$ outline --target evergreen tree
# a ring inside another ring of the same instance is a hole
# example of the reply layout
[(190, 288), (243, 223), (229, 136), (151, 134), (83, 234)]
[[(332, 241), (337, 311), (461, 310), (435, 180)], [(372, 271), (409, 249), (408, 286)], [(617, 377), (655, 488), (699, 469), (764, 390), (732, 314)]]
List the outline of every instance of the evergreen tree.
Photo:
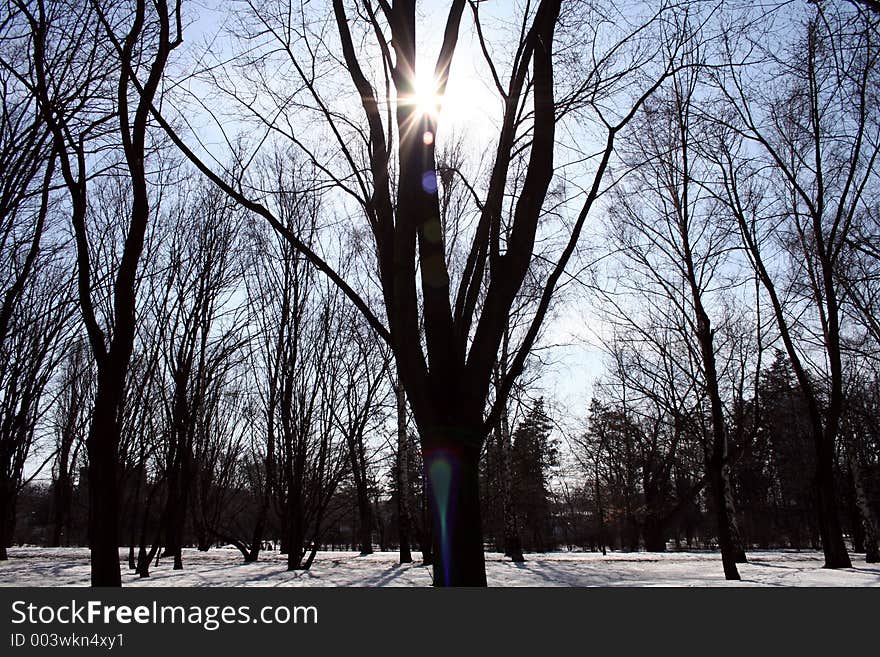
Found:
[(558, 464), (558, 446), (552, 438), (552, 423), (545, 411), (543, 398), (539, 398), (514, 433), (512, 461), (514, 502), (521, 520), (524, 548), (543, 552), (551, 546), (553, 541), (550, 505), (549, 477), (551, 468)]

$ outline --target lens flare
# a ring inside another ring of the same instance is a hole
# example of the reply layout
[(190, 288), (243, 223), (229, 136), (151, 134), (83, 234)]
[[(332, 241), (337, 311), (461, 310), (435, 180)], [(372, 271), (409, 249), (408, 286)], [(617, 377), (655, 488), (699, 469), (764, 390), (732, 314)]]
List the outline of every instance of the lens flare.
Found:
[(440, 556), (443, 569), (444, 583), (448, 584), (451, 580), (450, 563), (451, 539), (449, 528), (450, 498), (452, 491), (453, 465), (447, 454), (435, 454), (430, 457), (430, 462), (428, 466), (428, 472), (431, 484), (431, 492), (435, 511), (438, 515), (440, 530)]

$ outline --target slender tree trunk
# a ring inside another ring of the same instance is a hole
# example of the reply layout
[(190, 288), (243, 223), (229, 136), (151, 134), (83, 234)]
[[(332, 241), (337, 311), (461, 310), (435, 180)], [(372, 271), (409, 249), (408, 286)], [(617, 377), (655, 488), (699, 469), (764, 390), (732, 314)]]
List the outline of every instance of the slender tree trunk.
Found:
[(287, 567), (288, 571), (303, 570), (304, 545), (305, 541), (305, 529), (302, 509), (298, 494), (289, 488), (288, 493), (290, 496), (288, 500), (289, 527), (288, 540)]
[(58, 476), (53, 487), (53, 519), (52, 532), (49, 547), (60, 547), (63, 541), (67, 543), (66, 529), (69, 520), (71, 501), (71, 483), (66, 460), (61, 465)]
[(140, 578), (146, 578), (150, 576), (150, 565), (154, 557), (156, 557), (156, 565), (158, 565), (158, 555), (160, 544), (159, 538), (157, 535), (149, 550), (146, 549), (145, 542), (145, 537), (141, 542), (138, 551), (136, 571)]
[(137, 557), (136, 572), (140, 578), (146, 578), (150, 576), (150, 565), (154, 557), (156, 558), (155, 566), (158, 566), (159, 561), (160, 533), (158, 529), (151, 546), (149, 550), (146, 549), (147, 522), (145, 518)]
[[(187, 506), (188, 502), (189, 486), (190, 468), (185, 466), (183, 472), (183, 477), (180, 483), (180, 494), (174, 520), (175, 524), (174, 534), (176, 542), (174, 546), (173, 561), (173, 570), (182, 570), (182, 550), (185, 527)], [(190, 460), (185, 457), (185, 461)]]
[(286, 555), (289, 553), (290, 537), (290, 525), (289, 514), (286, 505), (285, 505), (282, 512), (278, 514), (281, 516), (280, 523), (279, 554)]
[[(358, 486), (357, 496), (358, 500), (358, 509), (359, 523), (358, 527), (359, 539), (359, 547), (361, 555), (368, 555), (373, 553), (372, 540), (372, 506), (364, 483), (362, 487)], [(384, 542), (380, 540), (380, 543)]]
[(730, 479), (730, 469), (726, 462), (721, 473), (722, 478), (725, 507), (725, 513), (728, 520), (728, 528), (733, 556), (735, 563), (748, 563), (745, 548), (745, 544), (736, 517), (736, 510), (733, 495), (733, 489)]
[(396, 472), (398, 533), (399, 541), (399, 563), (403, 564), (412, 562), (410, 542), (409, 476), (409, 448), (406, 421), (406, 405), (405, 392), (398, 375), (398, 381), (395, 388), (397, 411), (397, 457)]
[(264, 531), (265, 521), (268, 508), (268, 499), (261, 506), (255, 526), (251, 542), (250, 549), (245, 553), (244, 558), (245, 563), (253, 563), (258, 560), (262, 545), (262, 539)]
[(710, 487), (713, 499), (724, 573), (727, 580), (737, 580), (741, 579), (735, 563), (743, 561), (745, 557), (737, 527), (729, 474), (727, 428), (718, 380), (714, 349), (713, 330), (708, 316), (703, 306), (695, 280), (694, 274), (690, 271), (692, 292), (696, 311), (697, 335), (700, 346), (706, 384), (706, 391), (709, 397), (712, 429), (711, 443), (707, 465), (709, 471)]
[(266, 521), (268, 515), (274, 489), (272, 484), (275, 480), (275, 440), (274, 417), (270, 417), (267, 429), (267, 440), (265, 466), (265, 479), (263, 483), (263, 497), (255, 524), (250, 549), (245, 556), (245, 563), (252, 563), (257, 561), (261, 550)]
[(601, 489), (599, 476), (598, 461), (598, 454), (594, 470), (594, 481), (598, 523), (598, 542), (603, 556), (607, 555), (606, 548), (607, 543), (605, 526), (604, 511), (602, 503)]
[[(499, 420), (495, 430), (500, 448), (501, 462), (501, 478), (503, 533), (503, 543), (505, 555), (515, 562), (521, 563), (525, 561), (522, 549), (517, 510), (513, 497), (513, 468), (512, 459), (513, 453), (509, 420), (507, 413), (507, 404), (504, 405), (499, 415)], [(501, 344), (501, 352), (499, 356), (499, 364), (495, 374), (495, 385), (497, 390), (500, 384), (500, 374), (507, 372), (510, 337), (510, 329), (508, 324), (504, 331)]]
[(726, 466), (723, 462), (719, 463), (714, 457), (710, 462), (710, 483), (713, 499), (724, 573), (727, 580), (739, 580), (740, 576), (737, 567), (735, 543), (731, 531), (731, 526), (728, 509), (726, 503)]

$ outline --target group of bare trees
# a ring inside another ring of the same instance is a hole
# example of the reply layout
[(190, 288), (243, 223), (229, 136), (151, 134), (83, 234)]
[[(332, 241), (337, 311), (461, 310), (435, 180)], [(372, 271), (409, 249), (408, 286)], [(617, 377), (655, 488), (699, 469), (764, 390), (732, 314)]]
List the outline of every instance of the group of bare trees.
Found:
[[(691, 432), (705, 442), (705, 471), (717, 518), (717, 530), (727, 578), (738, 578), (735, 562), (744, 559), (730, 484), (731, 444), (747, 452), (759, 425), (762, 406), (757, 383), (764, 349), (771, 345), (784, 351), (802, 396), (812, 443), (814, 508), (827, 568), (850, 566), (839, 511), (835, 467), (853, 439), (841, 433), (849, 379), (862, 367), (873, 368), (873, 340), (863, 299), (871, 295), (871, 278), (850, 272), (872, 266), (870, 251), (861, 247), (861, 227), (877, 212), (877, 159), (880, 146), (880, 115), (877, 111), (878, 14), (844, 3), (818, 3), (792, 12), (746, 12), (729, 20), (720, 36), (701, 31), (703, 38), (688, 47), (687, 66), (673, 76), (672, 83), (649, 101), (635, 137), (628, 143), (623, 160), (634, 171), (615, 192), (610, 233), (621, 248), (617, 259), (627, 270), (611, 272), (596, 291), (607, 303), (616, 335), (613, 352), (619, 365), (611, 378), (646, 399), (660, 399), (677, 436), (687, 422), (699, 425)], [(877, 518), (866, 507), (862, 520), (872, 535)], [(745, 423), (743, 413), (750, 396), (754, 418)]]
[[(418, 541), (439, 585), (486, 585), (481, 493), (489, 459), (501, 515), (491, 521), (507, 555), (520, 560), (526, 525), (539, 546), (553, 533), (545, 456), (522, 457), (547, 444), (549, 421), (523, 391), (524, 377), (565, 286), (578, 281), (592, 289), (611, 363), (586, 436), (575, 445), (603, 546), (606, 520), (620, 502), (629, 546), (663, 549), (670, 532), (707, 491), (725, 575), (735, 580), (749, 541), (739, 522), (737, 468), (763, 445), (762, 354), (777, 346), (791, 368), (809, 423), (815, 517), (828, 568), (850, 566), (837, 499), (844, 464), (869, 543), (877, 537), (871, 395), (880, 331), (876, 320), (880, 17), (870, 2), (789, 2), (755, 8), (702, 2), (617, 4), (543, 0), (501, 8), (474, 0), (451, 0), (438, 19), (413, 0), (265, 1), (222, 8), (219, 32), (195, 21), (199, 8), (182, 0), (4, 0), (0, 17), (0, 256), (3, 260), (0, 318), (0, 551), (11, 541), (17, 495), (39, 473), (52, 473), (52, 545), (74, 540), (74, 490), (87, 492), (93, 585), (120, 585), (119, 545), (129, 545), (129, 566), (145, 577), (155, 559), (170, 558), (181, 569), (185, 544), (233, 543), (250, 562), (277, 539), (291, 569), (307, 568), (345, 515), (355, 508), (359, 550), (368, 554), (383, 511), (374, 491), (388, 484), (403, 562)], [(458, 76), (481, 79), (494, 103), (487, 129), (457, 125), (442, 107)], [(528, 488), (541, 503), (516, 502)], [(587, 250), (585, 232), (605, 238)]]

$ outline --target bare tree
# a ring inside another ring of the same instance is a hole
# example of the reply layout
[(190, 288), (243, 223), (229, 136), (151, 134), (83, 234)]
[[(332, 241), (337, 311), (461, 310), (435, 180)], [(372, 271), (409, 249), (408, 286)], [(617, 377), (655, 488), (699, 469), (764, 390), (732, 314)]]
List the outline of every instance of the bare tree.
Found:
[[(725, 370), (722, 333), (718, 329), (727, 319), (731, 288), (736, 289), (741, 282), (735, 273), (731, 281), (730, 270), (736, 271), (737, 264), (729, 255), (735, 243), (731, 240), (727, 222), (716, 221), (721, 205), (700, 189), (708, 167), (698, 151), (702, 138), (695, 97), (701, 94), (703, 49), (694, 47), (688, 54), (693, 65), (674, 76), (668, 92), (657, 96), (648, 104), (627, 150), (626, 162), (635, 170), (616, 191), (612, 212), (617, 228), (615, 232), (622, 256), (627, 260), (625, 277), (630, 277), (633, 267), (644, 273), (647, 281), (622, 282), (622, 287), (634, 287), (636, 302), (660, 306), (646, 297), (658, 295), (669, 302), (669, 310), (681, 317), (664, 324), (682, 327), (681, 338), (690, 354), (678, 364), (687, 371), (692, 362), (699, 394), (708, 400), (709, 436), (705, 457), (717, 522), (725, 578), (740, 579), (735, 563), (746, 561), (736, 521), (729, 471), (728, 444), (730, 405), (726, 402), (720, 372)], [(630, 316), (639, 321), (637, 312)]]
[[(836, 273), (857, 216), (863, 211), (876, 178), (875, 165), (880, 148), (880, 123), (876, 109), (878, 47), (877, 16), (850, 7), (816, 4), (800, 16), (764, 21), (764, 29), (791, 30), (791, 21), (803, 18), (802, 26), (784, 49), (768, 50), (766, 35), (743, 33), (742, 44), (731, 37), (725, 56), (730, 65), (718, 73), (717, 84), (726, 104), (715, 116), (724, 127), (715, 145), (723, 182), (720, 193), (736, 218), (742, 238), (771, 306), (782, 341), (807, 402), (816, 455), (815, 489), (826, 568), (850, 567), (838, 514), (834, 475), (835, 453), (843, 407), (842, 292)], [(741, 49), (756, 49), (763, 61), (763, 74), (756, 74), (756, 67), (742, 67)], [(792, 268), (789, 282), (777, 273), (779, 256), (774, 254), (774, 246), (788, 256)], [(810, 352), (817, 348), (824, 362), (815, 367)], [(765, 84), (765, 80), (781, 80), (784, 84)]]
[[(351, 452), (339, 425), (343, 425), (357, 448), (357, 429), (341, 422), (339, 364), (348, 331), (338, 298), (317, 275), (310, 263), (284, 239), (260, 225), (254, 227), (251, 264), (247, 281), (250, 303), (255, 310), (253, 371), (258, 393), (259, 429), (265, 439), (254, 446), (259, 457), (260, 503), (246, 560), (256, 560), (266, 527), (271, 504), (280, 520), (282, 551), (287, 553), (290, 571), (309, 568), (324, 530), (333, 494), (347, 472)], [(275, 182), (287, 178), (285, 191), (275, 193), (275, 209), (289, 230), (295, 230), (311, 242), (316, 234), (320, 212), (320, 196), (313, 192), (307, 166), (298, 170), (282, 160), (273, 160), (278, 166), (268, 168)], [(363, 420), (369, 420), (369, 406)]]
[[(41, 0), (19, 0), (9, 3), (22, 29), (22, 46), (28, 54), (28, 66), (18, 74), (37, 100), (43, 120), (49, 128), (63, 183), (68, 192), (77, 255), (79, 303), (85, 328), (97, 367), (97, 380), (91, 424), (86, 442), (89, 461), (90, 529), (92, 584), (96, 586), (119, 586), (121, 582), (118, 550), (119, 502), (118, 487), (121, 396), (135, 340), (135, 285), (151, 208), (146, 161), (151, 146), (147, 135), (152, 102), (157, 98), (169, 53), (181, 42), (179, 2), (172, 8), (163, 0), (153, 4), (140, 0), (130, 3), (72, 3)], [(132, 185), (121, 256), (112, 273), (111, 311), (100, 319), (94, 296), (96, 266), (90, 249), (88, 184), (107, 149), (122, 156), (121, 170)], [(145, 83), (134, 86), (137, 71), (145, 73)]]
[(163, 397), (168, 429), (165, 457), (166, 504), (163, 516), (165, 555), (173, 557), (175, 570), (182, 568), (181, 548), (199, 449), (208, 446), (198, 444), (199, 438), (209, 441), (213, 438), (204, 431), (212, 424), (206, 413), (207, 404), (222, 389), (242, 345), (235, 304), (230, 303), (242, 270), (237, 262), (237, 224), (224, 194), (213, 188), (197, 188), (179, 197), (166, 256), (164, 290), (155, 310), (167, 381)]
[[(332, 262), (290, 229), (260, 199), (260, 194), (217, 173), (155, 112), (174, 142), (206, 175), (249, 210), (263, 217), (318, 269), (329, 277), (364, 315), (371, 326), (391, 346), (421, 440), (434, 525), (435, 554), (434, 578), (436, 585), (485, 585), (478, 477), (481, 448), (534, 343), (556, 287), (574, 253), (582, 229), (599, 194), (617, 137), (644, 100), (664, 81), (678, 45), (651, 41), (650, 28), (614, 14), (621, 28), (611, 37), (602, 30), (582, 30), (595, 16), (572, 14), (569, 52), (581, 51), (571, 72), (578, 79), (567, 89), (554, 76), (554, 49), (561, 1), (543, 0), (522, 13), (515, 50), (509, 62), (493, 61), (482, 27), (479, 2), (452, 1), (431, 84), (439, 105), (448, 83), (464, 11), (471, 6), (474, 28), (503, 109), (488, 182), (476, 197), (477, 217), (455, 294), (445, 251), (436, 162), (436, 141), (441, 138), (437, 113), (416, 102), (417, 60), (424, 49), (417, 37), (416, 1), (357, 3), (355, 20), (341, 0), (331, 2), (338, 43), (329, 43), (322, 28), (293, 29), (295, 24), (324, 26), (301, 13), (328, 10), (284, 3), (250, 4), (240, 26), (257, 79), (268, 64), (276, 70), (264, 97), (280, 101), (266, 112), (219, 79), (211, 81), (229, 90), (268, 138), (288, 141), (306, 153), (328, 184), (365, 219), (373, 241), (374, 266), (387, 322), (383, 322), (367, 300), (366, 290), (356, 290)], [(493, 370), (508, 314), (531, 265), (539, 229), (547, 220), (545, 202), (553, 178), (557, 122), (568, 116), (603, 126), (602, 139), (582, 197), (572, 204), (570, 220), (533, 309), (531, 323), (511, 355), (508, 371), (498, 388), (492, 408), (487, 408)], [(356, 95), (338, 96), (338, 84), (332, 87), (340, 102), (356, 102), (362, 113), (360, 119), (333, 107), (321, 80), (347, 76)], [(294, 107), (319, 121), (324, 141), (313, 147), (297, 137), (289, 112)], [(508, 177), (517, 161), (524, 163), (512, 215), (504, 221), (501, 208), (511, 189)], [(382, 64), (375, 76), (359, 43), (369, 38)], [(647, 19), (650, 27), (662, 23), (663, 11)], [(328, 140), (333, 153), (326, 158)]]
[(390, 393), (388, 373), (390, 354), (387, 348), (358, 315), (349, 318), (344, 311), (340, 317), (341, 349), (333, 358), (339, 362), (334, 384), (339, 387), (341, 400), (338, 408), (333, 409), (337, 424), (348, 446), (350, 471), (354, 483), (358, 509), (360, 550), (362, 555), (372, 554), (373, 513), (370, 498), (370, 485), (375, 464), (375, 455), (379, 446), (375, 439), (385, 419), (383, 408)]
[(87, 352), (88, 346), (82, 341), (74, 341), (62, 366), (59, 396), (56, 406), (56, 454), (52, 468), (53, 526), (49, 545), (55, 547), (70, 544), (70, 519), (74, 480), (80, 460), (80, 451), (84, 445), (88, 424), (94, 376)]
[[(44, 237), (51, 220), (51, 193), (49, 188), (54, 165), (48, 131), (33, 97), (16, 74), (21, 68), (21, 56), (15, 49), (18, 25), (5, 19), (0, 26), (0, 202), (0, 324), (0, 387), (3, 391), (0, 457), (0, 558), (5, 559), (13, 525), (18, 492), (23, 482), (25, 463), (33, 445), (36, 418), (42, 411), (39, 401), (48, 382), (46, 369), (55, 363), (55, 342), (66, 329), (63, 325), (51, 326), (50, 320), (63, 321), (63, 293), (56, 301), (46, 296), (46, 276), (60, 283), (54, 245), (47, 249)], [(39, 311), (47, 313), (44, 319), (39, 317)]]
[[(45, 459), (34, 453), (38, 425), (50, 406), (46, 398), (52, 376), (64, 356), (64, 344), (70, 329), (71, 290), (70, 279), (62, 261), (42, 259), (35, 265), (32, 279), (22, 291), (19, 304), (9, 319), (9, 335), (0, 347), (0, 560), (5, 560), (14, 527), (17, 500), (21, 489), (45, 467), (54, 454)], [(36, 464), (28, 461), (33, 455), (40, 459)]]

